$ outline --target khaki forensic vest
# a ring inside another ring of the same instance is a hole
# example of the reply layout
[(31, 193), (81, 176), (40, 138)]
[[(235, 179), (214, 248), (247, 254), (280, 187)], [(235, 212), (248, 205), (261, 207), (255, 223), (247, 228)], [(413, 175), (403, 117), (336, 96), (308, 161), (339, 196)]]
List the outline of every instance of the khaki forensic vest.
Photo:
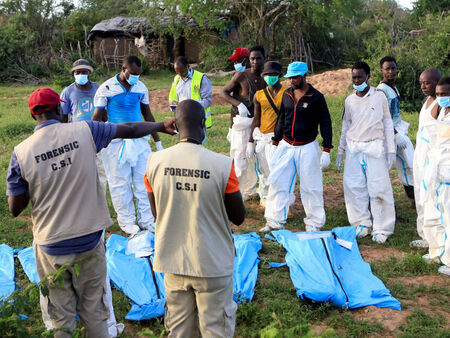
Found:
[[(193, 73), (191, 83), (191, 99), (197, 100), (201, 98), (200, 90), (202, 81), (204, 74), (198, 71), (194, 70), (193, 69)], [(180, 75), (175, 75), (169, 95), (169, 104), (173, 101), (178, 101), (176, 89), (178, 83), (180, 79)], [(211, 107), (205, 108), (205, 117), (206, 119), (205, 124), (208, 129), (212, 126)]]
[(222, 277), (232, 275), (235, 253), (230, 222), (227, 215), (224, 202), (225, 192), (232, 166), (232, 158), (210, 151), (200, 145), (185, 142), (181, 142), (176, 145), (160, 152), (152, 153), (148, 160), (146, 174), (154, 193), (157, 214), (156, 223), (154, 271), (197, 277)]
[(89, 126), (84, 121), (67, 124), (56, 123), (43, 127), (13, 149), (18, 159), (22, 177), (27, 181), (32, 208), (33, 237), (37, 244), (45, 245), (89, 234), (106, 228), (112, 224), (107, 205), (106, 199), (98, 178), (96, 163), (96, 147)]

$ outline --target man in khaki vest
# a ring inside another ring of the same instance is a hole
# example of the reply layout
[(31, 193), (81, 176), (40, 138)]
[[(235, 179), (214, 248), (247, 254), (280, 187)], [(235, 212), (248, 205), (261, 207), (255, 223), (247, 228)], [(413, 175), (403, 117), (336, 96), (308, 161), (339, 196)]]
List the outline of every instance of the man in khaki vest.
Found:
[(59, 277), (63, 280), (62, 288), (54, 278), (49, 277), (45, 282), (49, 288), (48, 303), (48, 311), (54, 328), (66, 328), (55, 333), (55, 337), (70, 337), (77, 326), (77, 314), (89, 337), (109, 337), (107, 323), (109, 312), (104, 300), (106, 270), (105, 247), (101, 237), (104, 230), (112, 224), (104, 192), (101, 187), (97, 172), (96, 153), (108, 145), (113, 138), (137, 138), (158, 131), (174, 134), (173, 120), (162, 123), (145, 122), (137, 123), (117, 124), (89, 121), (61, 124), (62, 118), (59, 94), (48, 88), (41, 88), (32, 93), (29, 99), (29, 105), (32, 116), (38, 123), (33, 134), (14, 148), (7, 176), (7, 191), (9, 208), (14, 217), (18, 216), (31, 200), (34, 244), (37, 270), (40, 280), (44, 281), (47, 275), (56, 273), (64, 264), (68, 266)]
[(203, 337), (233, 337), (237, 304), (233, 300), (233, 267), (235, 254), (230, 221), (239, 226), (244, 220), (246, 211), (242, 199), (232, 159), (226, 156), (212, 152), (202, 146), (202, 141), (205, 136), (205, 114), (202, 105), (192, 100), (185, 100), (180, 103), (175, 111), (176, 125), (179, 132), (179, 143), (158, 153), (152, 153), (148, 160), (145, 180), (153, 213), (156, 219), (154, 270), (165, 273), (165, 282), (167, 309), (165, 317), (165, 324), (170, 337), (192, 337), (200, 332)]

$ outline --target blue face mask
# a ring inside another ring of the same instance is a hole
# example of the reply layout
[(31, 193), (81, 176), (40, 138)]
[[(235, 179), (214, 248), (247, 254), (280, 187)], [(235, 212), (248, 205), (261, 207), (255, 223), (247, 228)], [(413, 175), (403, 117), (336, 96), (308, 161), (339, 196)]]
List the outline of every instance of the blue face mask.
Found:
[(361, 83), (363, 84), (357, 85), (353, 84), (353, 88), (358, 91), (361, 92), (365, 90), (367, 86), (368, 86), (366, 82)]
[(131, 86), (137, 84), (139, 79), (139, 75), (136, 75), (130, 74), (128, 79), (127, 80), (127, 81)]
[(437, 97), (436, 99), (439, 106), (443, 108), (447, 108), (450, 107), (450, 96), (446, 96), (442, 97)]
[(242, 63), (237, 63), (233, 65), (235, 66), (234, 67), (236, 71), (241, 71), (245, 70), (245, 66), (242, 65)]
[(88, 81), (88, 75), (84, 74), (80, 74), (78, 75), (74, 75), (75, 81), (77, 84), (81, 85), (85, 85)]

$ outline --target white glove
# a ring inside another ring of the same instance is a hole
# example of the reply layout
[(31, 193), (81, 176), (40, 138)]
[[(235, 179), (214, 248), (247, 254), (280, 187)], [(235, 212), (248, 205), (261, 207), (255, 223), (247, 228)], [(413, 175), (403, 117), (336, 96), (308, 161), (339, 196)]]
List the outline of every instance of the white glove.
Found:
[(336, 165), (339, 171), (341, 171), (343, 167), (342, 164), (344, 156), (344, 154), (338, 154), (336, 160)]
[(254, 154), (254, 142), (248, 142), (247, 144), (246, 151), (246, 155), (248, 159), (252, 158), (252, 157)]
[(251, 114), (250, 113), (244, 103), (240, 103), (237, 107), (239, 112), (239, 115), (243, 117), (247, 117)]
[(394, 137), (395, 144), (397, 145), (398, 149), (405, 149), (407, 146), (407, 142), (408, 138), (404, 135), (400, 133), (396, 133)]
[(155, 143), (157, 151), (160, 151), (164, 149), (161, 141), (159, 141), (155, 142)]
[(322, 169), (327, 168), (330, 164), (330, 156), (329, 152), (323, 151), (320, 160), (320, 164)]
[(394, 153), (387, 153), (387, 160), (388, 168), (391, 169), (392, 165), (395, 163), (396, 159), (396, 154)]
[(231, 143), (232, 134), (232, 130), (230, 127), (228, 133), (226, 137), (229, 143)]

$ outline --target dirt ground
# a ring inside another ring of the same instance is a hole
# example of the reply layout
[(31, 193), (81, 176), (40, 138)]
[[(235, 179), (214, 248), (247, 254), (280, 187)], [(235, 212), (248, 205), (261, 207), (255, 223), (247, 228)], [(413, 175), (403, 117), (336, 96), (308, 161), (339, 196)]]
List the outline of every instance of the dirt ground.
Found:
[[(307, 77), (307, 81), (326, 96), (329, 95), (339, 95), (345, 92), (351, 83), (351, 69), (347, 68), (345, 69), (333, 70)], [(160, 89), (156, 90), (150, 91), (150, 107), (153, 112), (166, 112), (169, 110), (168, 103), (169, 89)], [(220, 95), (221, 86), (213, 86), (213, 101), (212, 105), (229, 105)], [(289, 87), (289, 83), (286, 80), (282, 82), (285, 86)]]

